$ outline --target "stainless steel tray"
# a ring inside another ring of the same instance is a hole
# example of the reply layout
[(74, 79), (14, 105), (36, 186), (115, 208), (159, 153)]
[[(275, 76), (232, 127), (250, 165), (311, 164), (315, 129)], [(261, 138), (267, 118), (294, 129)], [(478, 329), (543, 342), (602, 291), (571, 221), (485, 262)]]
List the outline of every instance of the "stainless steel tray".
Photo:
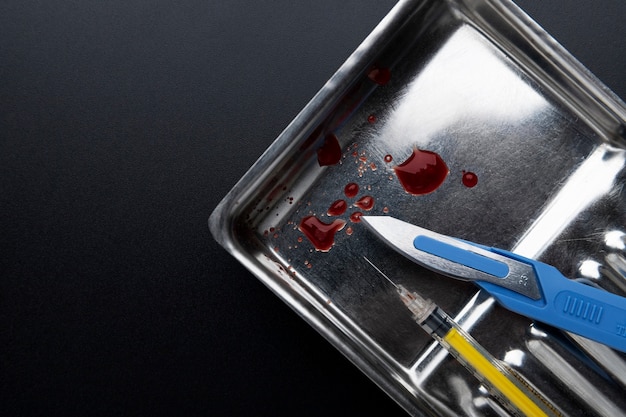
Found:
[[(623, 189), (626, 172), (626, 106), (514, 4), (505, 0), (406, 0), (397, 5), (260, 158), (216, 208), (209, 221), (214, 237), (273, 291), (322, 334), (411, 414), (455, 416), (500, 415), (504, 412), (474, 377), (447, 355), (412, 321), (390, 286), (362, 259), (364, 255), (399, 283), (436, 301), (495, 356), (517, 370), (567, 415), (626, 415), (626, 356), (583, 339), (567, 335), (504, 310), (470, 284), (453, 281), (420, 268), (384, 246), (354, 219), (353, 213), (387, 214), (439, 232), (506, 249), (553, 264), (572, 279), (582, 279), (619, 294), (626, 294), (626, 195)], [(407, 159), (415, 149), (437, 153), (450, 171), (435, 191), (420, 196), (407, 193), (393, 168)], [(318, 242), (319, 251), (298, 227), (309, 215), (340, 227), (329, 250)], [(345, 213), (330, 216), (328, 209), (338, 200), (346, 202)], [(374, 199), (372, 209), (357, 207), (362, 196)], [(359, 186), (354, 197), (345, 188), (351, 182)]]

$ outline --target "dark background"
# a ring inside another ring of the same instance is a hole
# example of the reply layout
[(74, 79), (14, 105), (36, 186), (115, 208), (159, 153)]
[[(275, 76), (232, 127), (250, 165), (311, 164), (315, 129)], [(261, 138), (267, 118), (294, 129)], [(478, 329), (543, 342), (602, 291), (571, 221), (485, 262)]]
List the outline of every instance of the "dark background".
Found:
[[(211, 239), (206, 220), (218, 202), (395, 3), (390, 0), (241, 1), (181, 0), (3, 0), (0, 5), (0, 415), (296, 415), (300, 416), (379, 415), (403, 415), (402, 411), (354, 367)], [(621, 97), (626, 97), (625, 1), (519, 0), (519, 4)]]

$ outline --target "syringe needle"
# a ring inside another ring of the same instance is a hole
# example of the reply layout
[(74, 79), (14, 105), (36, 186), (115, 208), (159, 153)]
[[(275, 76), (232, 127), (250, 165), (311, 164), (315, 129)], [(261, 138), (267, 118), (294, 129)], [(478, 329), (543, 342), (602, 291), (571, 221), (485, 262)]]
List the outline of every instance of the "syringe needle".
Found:
[(385, 278), (397, 289), (399, 289), (397, 284), (396, 284), (384, 273), (374, 264), (366, 257), (364, 255), (363, 257), (370, 265), (371, 266)]
[(516, 415), (550, 417), (562, 415), (553, 405), (538, 392), (531, 388), (528, 384), (497, 360), (470, 335), (461, 328), (457, 323), (432, 301), (424, 298), (414, 292), (409, 292), (404, 286), (396, 284), (368, 259), (364, 257), (370, 265), (396, 287), (400, 298), (408, 309), (413, 313), (413, 318), (420, 326), (446, 349), (463, 365), (479, 379), (488, 386), (498, 399)]

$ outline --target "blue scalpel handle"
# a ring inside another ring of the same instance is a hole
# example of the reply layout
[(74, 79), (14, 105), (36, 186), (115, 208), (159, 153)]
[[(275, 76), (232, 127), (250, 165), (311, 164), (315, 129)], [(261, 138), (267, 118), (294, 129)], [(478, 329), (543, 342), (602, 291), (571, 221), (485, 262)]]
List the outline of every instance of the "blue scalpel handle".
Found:
[(564, 277), (557, 269), (549, 265), (508, 252), (493, 248), (492, 251), (532, 266), (536, 274), (543, 298), (535, 301), (512, 291), (487, 282), (476, 282), (502, 305), (510, 310), (545, 323), (580, 335), (607, 345), (626, 353), (626, 298), (617, 295)]
[[(493, 283), (478, 280), (473, 281), (489, 293), (504, 307), (517, 313), (564, 330), (572, 332), (607, 345), (626, 353), (626, 298), (567, 278), (560, 273), (556, 268), (541, 262), (520, 256), (504, 250), (473, 244), (472, 245), (509, 259), (501, 262), (503, 266), (516, 261), (529, 265), (534, 272), (542, 297), (536, 300)], [(435, 251), (431, 245), (420, 245), (417, 238), (414, 244), (416, 248), (450, 260), (456, 261), (485, 272), (496, 271), (494, 260), (468, 251), (460, 258), (458, 248), (451, 245), (438, 244)]]

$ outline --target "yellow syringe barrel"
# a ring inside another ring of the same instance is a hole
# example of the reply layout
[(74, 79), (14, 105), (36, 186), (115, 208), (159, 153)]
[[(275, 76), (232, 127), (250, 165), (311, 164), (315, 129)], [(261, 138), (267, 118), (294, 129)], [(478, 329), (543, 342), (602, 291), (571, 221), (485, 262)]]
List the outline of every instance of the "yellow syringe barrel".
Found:
[[(540, 407), (536, 397), (532, 393), (522, 391), (513, 381), (509, 371), (495, 365), (492, 358), (488, 358), (482, 350), (477, 348), (475, 344), (468, 336), (455, 327), (452, 327), (440, 341), (447, 349), (453, 355), (467, 367), (474, 371), (480, 379), (482, 379), (496, 391), (496, 395), (502, 396), (504, 400), (510, 402), (513, 407), (518, 410), (525, 416), (529, 416), (546, 417), (554, 413), (549, 414)], [(529, 395), (535, 397), (535, 401), (532, 400)]]
[(499, 398), (501, 403), (512, 411), (515, 415), (533, 417), (554, 417), (561, 416), (560, 412), (518, 375), (498, 361), (471, 336), (460, 327), (440, 308), (430, 300), (423, 298), (418, 294), (407, 290), (403, 286), (397, 285), (398, 294), (405, 305), (413, 314), (413, 319), (462, 364), (487, 386), (495, 397)]

